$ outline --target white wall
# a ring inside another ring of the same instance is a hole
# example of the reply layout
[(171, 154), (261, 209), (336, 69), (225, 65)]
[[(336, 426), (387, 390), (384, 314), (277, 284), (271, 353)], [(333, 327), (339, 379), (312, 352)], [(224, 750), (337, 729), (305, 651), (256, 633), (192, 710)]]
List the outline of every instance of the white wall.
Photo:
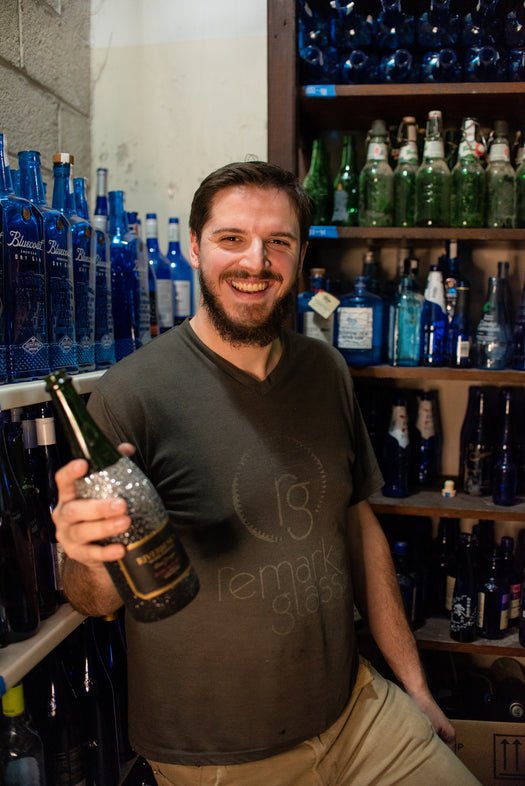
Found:
[(181, 240), (183, 251), (187, 256), (187, 223), (192, 195), (202, 178), (214, 169), (228, 162), (252, 157), (267, 159), (266, 18), (266, 0), (92, 0), (92, 160), (90, 206), (94, 205), (96, 167), (108, 167), (109, 190), (124, 189), (126, 210), (138, 210), (144, 225), (146, 212), (156, 212), (159, 218), (159, 240), (162, 251), (166, 249), (168, 216), (179, 216), (181, 223)]

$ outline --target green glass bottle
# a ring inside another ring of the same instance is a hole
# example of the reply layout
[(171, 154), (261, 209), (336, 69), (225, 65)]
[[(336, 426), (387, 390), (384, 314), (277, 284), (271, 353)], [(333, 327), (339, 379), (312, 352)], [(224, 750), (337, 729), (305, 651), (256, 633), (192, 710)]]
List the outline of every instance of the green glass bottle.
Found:
[(332, 217), (333, 209), (333, 183), (330, 173), (328, 152), (322, 139), (318, 138), (313, 141), (311, 164), (308, 172), (303, 182), (303, 186), (312, 199), (312, 225), (329, 225)]
[(442, 113), (438, 110), (431, 110), (428, 114), (423, 159), (416, 176), (416, 225), (431, 227), (448, 227), (450, 223), (450, 171), (444, 157), (444, 145), (442, 133)]
[(174, 613), (188, 604), (197, 594), (199, 582), (186, 554), (176, 535), (159, 495), (149, 480), (129, 458), (122, 455), (100, 430), (85, 408), (83, 400), (75, 390), (71, 378), (64, 372), (55, 372), (46, 377), (46, 386), (63, 426), (73, 457), (86, 459), (89, 465), (88, 474), (78, 481), (76, 490), (79, 497), (103, 499), (119, 496), (126, 500), (131, 525), (127, 531), (107, 539), (103, 543), (121, 542), (126, 548), (126, 555), (120, 561), (104, 563), (127, 608), (134, 618), (142, 622), (156, 621)]
[(394, 225), (402, 227), (413, 227), (415, 223), (415, 190), (416, 176), (419, 163), (417, 145), (417, 129), (415, 117), (405, 116), (402, 120), (400, 128), (400, 146), (398, 160), (394, 172)]
[(332, 224), (344, 226), (358, 226), (358, 189), (359, 175), (356, 163), (355, 137), (351, 135), (344, 135), (343, 147), (340, 167), (334, 182), (334, 186)]
[(458, 160), (452, 171), (451, 210), (451, 226), (456, 227), (482, 227), (484, 223), (485, 193), (485, 172), (481, 159), (485, 149), (480, 138), (478, 121), (473, 118), (467, 118), (463, 121), (461, 141), (459, 147)]
[(381, 227), (392, 226), (393, 220), (393, 171), (388, 161), (387, 129), (384, 120), (374, 120), (369, 134), (367, 150), (367, 160), (359, 175), (359, 226), (376, 226)]
[(525, 228), (525, 160), (524, 155), (525, 151), (524, 142), (524, 135), (520, 134), (520, 143), (516, 153), (515, 165), (516, 197), (515, 224), (516, 228)]
[(514, 228), (516, 176), (515, 171), (510, 161), (510, 153), (508, 137), (508, 125), (506, 121), (495, 121), (493, 135), (489, 150), (489, 162), (485, 172), (486, 186), (486, 226), (492, 228)]

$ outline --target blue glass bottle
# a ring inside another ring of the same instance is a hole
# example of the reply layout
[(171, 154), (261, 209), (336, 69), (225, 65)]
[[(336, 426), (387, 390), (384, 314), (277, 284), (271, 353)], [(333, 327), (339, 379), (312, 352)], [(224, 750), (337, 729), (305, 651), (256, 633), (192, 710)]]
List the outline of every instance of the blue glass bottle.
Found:
[(127, 239), (128, 229), (127, 217), (124, 211), (124, 195), (122, 190), (108, 192), (109, 214), (110, 258), (111, 262), (112, 302), (115, 342), (115, 353), (117, 361), (135, 351), (140, 345), (137, 327), (139, 323), (138, 314), (140, 292), (139, 287), (139, 277), (136, 254), (132, 245)]
[(400, 0), (381, 0), (382, 9), (376, 21), (375, 40), (374, 39), (375, 48), (380, 51), (392, 51), (401, 48), (412, 50), (415, 42), (415, 33), (416, 27), (414, 18), (402, 11)]
[(434, 392), (429, 391), (419, 393), (416, 420), (411, 439), (411, 457), (414, 481), (419, 486), (427, 486), (433, 484), (439, 476), (441, 471), (441, 438), (437, 405), (437, 401)]
[(459, 16), (450, 12), (450, 0), (430, 0), (430, 8), (420, 16), (417, 25), (417, 43), (420, 51), (426, 52), (439, 50), (445, 48), (455, 48), (459, 43), (461, 31), (461, 21)]
[(48, 326), (49, 360), (51, 369), (63, 368), (73, 374), (78, 372), (75, 319), (72, 247), (72, 233), (70, 224), (62, 213), (46, 204), (40, 166), (40, 153), (36, 151), (22, 151), (18, 154), (21, 178), (21, 195), (37, 206), (43, 217), (44, 233), (44, 255), (45, 259)]
[(505, 22), (505, 42), (509, 48), (525, 48), (525, 3), (521, 2), (507, 15)]
[(374, 29), (373, 24), (369, 17), (364, 17), (356, 10), (355, 3), (344, 0), (330, 0), (330, 7), (333, 9), (330, 20), (331, 43), (341, 51), (347, 51), (357, 49), (368, 51), (372, 48)]
[(446, 358), (447, 319), (443, 279), (442, 273), (438, 265), (431, 265), (425, 290), (421, 321), (421, 347), (420, 352), (421, 364), (425, 366), (444, 366)]
[(512, 368), (520, 370), (525, 370), (525, 278), (524, 281), (520, 304), (514, 325), (511, 346), (511, 362)]
[[(149, 264), (146, 247), (143, 242), (147, 266), (148, 278), (149, 306), (149, 319), (150, 337), (152, 338), (159, 335), (158, 307), (157, 300), (157, 292), (156, 277), (153, 266)], [(139, 237), (142, 243), (141, 223), (140, 219), (136, 211), (128, 211), (128, 227)]]
[(499, 0), (477, 0), (476, 8), (465, 15), (462, 22), (461, 43), (464, 48), (475, 47), (480, 47), (485, 45), (498, 47), (503, 44), (503, 26), (502, 19), (497, 15)]
[(388, 359), (390, 364), (394, 366), (418, 366), (420, 359), (420, 340), (421, 316), (423, 305), (423, 296), (414, 290), (414, 279), (406, 270), (401, 280), (399, 292), (395, 296), (390, 308), (389, 333), (389, 344)]
[(493, 500), (495, 505), (511, 506), (516, 503), (516, 498), (518, 478), (518, 467), (515, 440), (516, 427), (513, 418), (513, 409), (512, 394), (510, 390), (501, 390), (500, 395), (500, 421), (499, 436), (495, 444), (492, 483)]
[(299, 294), (297, 298), (297, 328), (298, 332), (313, 338), (324, 341), (332, 345), (334, 332), (334, 317), (333, 313), (327, 318), (318, 313), (315, 309), (309, 305), (311, 301), (318, 293), (326, 291), (326, 272), (324, 268), (312, 268), (310, 272), (310, 289)]
[(508, 627), (509, 605), (509, 588), (502, 583), (500, 573), (501, 557), (497, 548), (495, 548), (489, 561), (488, 575), (480, 586), (478, 593), (478, 606), (477, 633), (484, 638), (491, 639), (501, 639)]
[(418, 71), (415, 59), (410, 51), (406, 49), (398, 49), (393, 52), (385, 54), (381, 59), (379, 69), (379, 81), (383, 83), (409, 83), (418, 81)]
[(148, 255), (146, 246), (140, 235), (140, 221), (137, 214), (137, 222), (130, 222), (129, 217), (127, 213), (128, 227), (127, 240), (134, 249), (136, 255), (139, 280), (139, 292), (138, 319), (137, 330), (141, 347), (151, 341), (150, 318), (149, 268)]
[(456, 301), (452, 319), (447, 328), (447, 365), (454, 367), (469, 367), (471, 363), (470, 358), (470, 353), (473, 335), (473, 330), (470, 315), (470, 285), (464, 281), (459, 281), (456, 285)]
[(379, 78), (379, 62), (377, 56), (373, 53), (367, 52), (361, 49), (354, 49), (342, 60), (341, 67), (341, 82), (344, 84), (369, 84), (377, 82)]
[(174, 326), (174, 303), (175, 299), (174, 288), (172, 281), (170, 264), (166, 256), (160, 250), (158, 240), (157, 213), (146, 213), (145, 231), (148, 260), (155, 273), (159, 324), (159, 333), (165, 332)]
[(11, 168), (11, 178), (13, 191), (15, 196), (22, 197), (21, 191), (20, 180), (20, 171), (16, 169)]
[(108, 172), (107, 168), (100, 167), (97, 168), (96, 191), (96, 199), (94, 212), (94, 216), (103, 216), (106, 221), (106, 226), (102, 228), (102, 219), (97, 219), (97, 223), (100, 229), (107, 232), (108, 228), (107, 224), (108, 220), (108, 207), (107, 184)]
[(402, 395), (396, 393), (392, 405), (389, 425), (384, 444), (383, 459), (381, 466), (385, 482), (382, 490), (383, 496), (394, 497), (403, 497), (408, 496), (409, 492), (410, 445), (406, 398)]
[(464, 61), (464, 78), (466, 82), (483, 82), (506, 81), (507, 77), (507, 59), (506, 54), (503, 50), (499, 50), (492, 46), (483, 46), (479, 47), (471, 47), (465, 52)]
[(518, 82), (525, 81), (525, 48), (514, 48), (509, 51), (508, 56), (508, 81), (513, 82)]
[(174, 324), (178, 324), (187, 318), (192, 316), (194, 312), (194, 271), (190, 264), (183, 255), (180, 248), (180, 234), (179, 219), (171, 216), (168, 223), (168, 247), (166, 255), (171, 268), (171, 278), (175, 296), (174, 307)]
[(426, 52), (422, 55), (420, 71), (420, 81), (424, 83), (447, 83), (462, 81), (463, 70), (461, 58), (456, 51), (450, 48), (444, 48), (439, 50)]
[(381, 364), (382, 338), (383, 302), (380, 296), (367, 291), (366, 286), (366, 277), (358, 276), (355, 280), (355, 287), (354, 291), (342, 297), (336, 312), (334, 342), (350, 366), (360, 367)]
[(54, 183), (52, 207), (66, 216), (72, 229), (73, 267), (75, 303), (75, 325), (77, 345), (77, 359), (79, 371), (85, 372), (95, 370), (95, 283), (96, 279), (95, 260), (95, 234), (89, 222), (77, 214), (73, 187), (73, 171), (74, 157), (66, 152), (53, 155), (53, 165)]
[(5, 331), (5, 359), (0, 355), (0, 381), (6, 381), (6, 371), (9, 380), (16, 381), (44, 378), (49, 365), (49, 350), (47, 330), (46, 283), (44, 248), (44, 226), (41, 212), (28, 200), (15, 196), (12, 191), (9, 167), (7, 162), (4, 136), (0, 133), (0, 229), (2, 238), (3, 288)]

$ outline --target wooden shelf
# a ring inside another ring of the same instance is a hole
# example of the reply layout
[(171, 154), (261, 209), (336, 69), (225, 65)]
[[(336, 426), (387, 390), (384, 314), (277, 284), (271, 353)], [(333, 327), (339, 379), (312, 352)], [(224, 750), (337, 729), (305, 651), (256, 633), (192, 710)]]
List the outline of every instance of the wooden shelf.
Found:
[(510, 385), (515, 384), (522, 385), (525, 381), (525, 371), (508, 369), (498, 371), (470, 368), (430, 367), (423, 366), (407, 367), (397, 367), (386, 365), (368, 366), (364, 368), (350, 368), (351, 376), (357, 378), (384, 379), (402, 380), (407, 379), (420, 379), (424, 381), (437, 381), (441, 380), (463, 382), (488, 385), (502, 383)]
[(407, 240), (433, 243), (437, 240), (447, 241), (452, 238), (456, 240), (470, 240), (474, 242), (523, 242), (525, 238), (525, 229), (458, 228), (398, 227), (354, 227), (332, 226), (313, 226), (310, 231), (310, 238), (326, 240), (345, 239), (354, 239), (364, 242), (376, 240), (393, 241), (403, 241)]
[(30, 638), (20, 642), (13, 643), (0, 650), (0, 696), (18, 682), (85, 619), (67, 603), (60, 606), (58, 610), (52, 617), (43, 621), (37, 633)]
[(459, 492), (452, 498), (443, 497), (440, 490), (430, 490), (420, 491), (403, 498), (392, 498), (383, 496), (381, 492), (376, 493), (368, 499), (376, 514), (386, 514), (452, 518), (478, 519), (525, 522), (525, 500), (520, 498), (520, 503), (512, 506), (498, 506), (493, 503), (491, 497), (487, 496), (478, 497)]
[[(2, 410), (10, 409), (16, 407), (30, 406), (39, 402), (49, 400), (50, 396), (45, 389), (45, 380), (36, 380), (34, 381), (11, 383), (0, 386), (0, 406)], [(81, 394), (91, 392), (94, 382), (98, 379), (105, 373), (105, 369), (97, 371), (83, 373), (72, 376), (76, 390)]]
[(472, 642), (466, 643), (459, 642), (452, 640), (449, 633), (450, 621), (445, 618), (431, 618), (426, 621), (425, 625), (414, 632), (419, 648), (429, 650), (439, 650), (477, 654), (490, 654), (498, 656), (525, 657), (525, 648), (520, 646), (516, 627), (506, 631), (502, 639), (493, 640), (478, 638)]

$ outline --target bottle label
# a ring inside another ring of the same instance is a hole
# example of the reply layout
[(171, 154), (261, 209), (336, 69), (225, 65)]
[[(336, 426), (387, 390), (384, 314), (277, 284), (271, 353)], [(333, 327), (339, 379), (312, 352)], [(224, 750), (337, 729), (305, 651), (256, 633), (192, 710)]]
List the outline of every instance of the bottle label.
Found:
[(159, 279), (157, 281), (157, 297), (158, 317), (160, 328), (169, 328), (173, 327), (173, 291), (171, 279)]
[(318, 314), (325, 319), (328, 319), (334, 312), (340, 302), (336, 297), (325, 291), (320, 291), (311, 298), (309, 303), (309, 307)]
[(477, 624), (477, 628), (482, 629), (483, 628), (485, 607), (485, 594), (482, 592), (478, 592), (478, 603)]
[(407, 163), (418, 164), (418, 154), (417, 147), (415, 143), (409, 143), (404, 145), (400, 149), (398, 159), (398, 163)]
[(119, 561), (119, 565), (129, 585), (136, 596), (146, 600), (156, 597), (173, 588), (189, 573), (190, 567), (188, 556), (179, 549), (177, 538), (174, 532), (170, 532), (170, 526), (167, 518), (165, 523), (155, 532), (127, 546), (125, 557)]
[(448, 575), (446, 576), (445, 599), (445, 609), (451, 613), (454, 594), (456, 579), (454, 576)]
[(451, 611), (451, 621), (450, 628), (451, 632), (459, 633), (466, 630), (474, 629), (476, 624), (476, 612), (475, 605), (471, 596), (465, 594), (454, 596)]
[(303, 318), (304, 334), (312, 338), (316, 338), (332, 345), (333, 343), (333, 331), (334, 321), (333, 314), (326, 319), (317, 313), (309, 311), (304, 313)]
[(507, 144), (495, 142), (491, 145), (489, 155), (489, 162), (502, 161), (506, 162), (510, 161), (509, 149)]
[(425, 300), (429, 302), (434, 303), (439, 306), (444, 313), (446, 312), (446, 308), (443, 282), (441, 273), (438, 271), (431, 271), (429, 274), (427, 284), (424, 295)]
[(428, 440), (435, 435), (435, 431), (432, 407), (432, 401), (424, 399), (420, 401), (416, 423), (416, 427), (424, 440)]
[(339, 349), (367, 350), (372, 348), (373, 328), (373, 308), (369, 307), (359, 308), (353, 308), (343, 307), (338, 310), (338, 339), (337, 344)]
[(36, 429), (36, 437), (38, 445), (52, 445), (56, 444), (56, 439), (54, 417), (46, 417), (44, 418), (37, 418), (34, 422)]
[(521, 583), (510, 585), (510, 593), (509, 616), (509, 620), (515, 620), (519, 619), (520, 614), (521, 598)]
[(367, 154), (367, 160), (382, 160), (386, 161), (388, 157), (387, 145), (384, 143), (376, 142), (372, 142), (368, 145)]
[(408, 430), (406, 408), (403, 406), (394, 406), (391, 420), (388, 432), (397, 442), (402, 449), (407, 448), (409, 444), (409, 435)]
[(191, 286), (189, 281), (173, 281), (173, 285), (175, 298), (175, 317), (187, 317), (191, 315)]
[(442, 140), (426, 140), (424, 146), (424, 158), (444, 158), (444, 144)]

